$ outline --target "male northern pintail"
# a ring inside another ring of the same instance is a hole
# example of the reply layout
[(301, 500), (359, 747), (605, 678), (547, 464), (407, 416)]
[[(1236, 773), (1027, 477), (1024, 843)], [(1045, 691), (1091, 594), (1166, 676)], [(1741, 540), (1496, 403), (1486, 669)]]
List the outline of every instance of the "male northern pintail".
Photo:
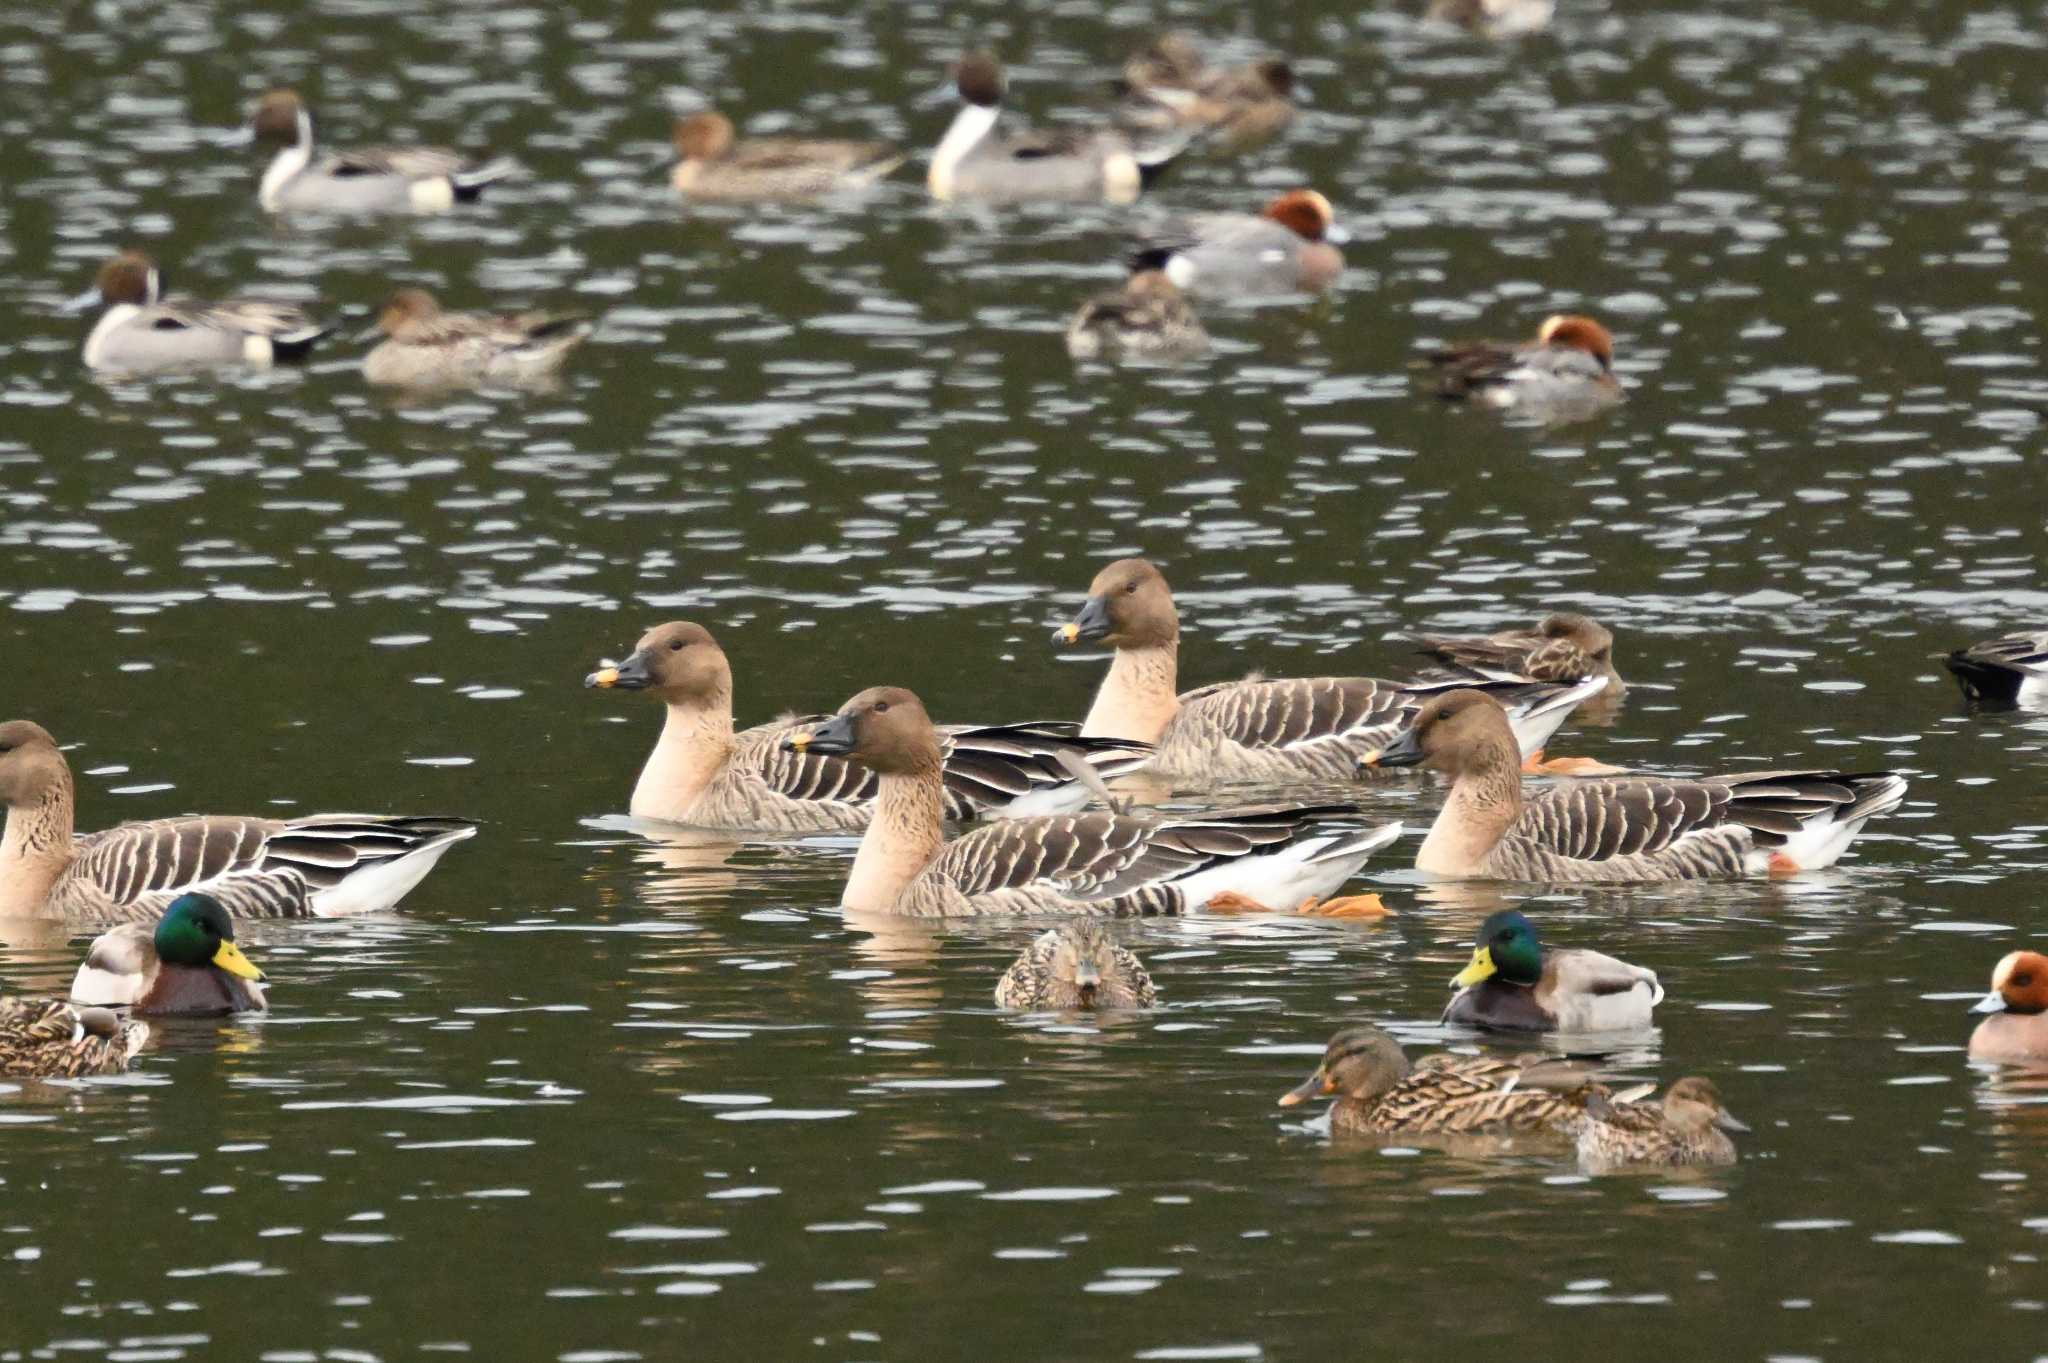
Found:
[(927, 181), (931, 194), (941, 200), (969, 199), (1009, 202), (1036, 200), (1133, 202), (1151, 177), (1186, 146), (1191, 135), (1184, 131), (1167, 132), (1152, 139), (1135, 139), (1109, 129), (1073, 128), (998, 136), (994, 132), (1005, 87), (1002, 72), (993, 58), (983, 52), (963, 56), (953, 74), (962, 106), (932, 156)]
[(1583, 315), (1561, 314), (1546, 318), (1533, 341), (1526, 343), (1478, 342), (1429, 353), (1424, 362), (1434, 370), (1438, 395), (1446, 400), (1492, 407), (1538, 423), (1551, 424), (1586, 419), (1622, 400), (1622, 388), (1613, 371), (1613, 340), (1605, 326)]
[(80, 302), (97, 295), (106, 308), (84, 344), (83, 361), (97, 372), (142, 373), (204, 366), (246, 364), (258, 366), (303, 359), (314, 343), (332, 330), (295, 305), (256, 299), (233, 299), (215, 303), (182, 296), (162, 297), (160, 270), (148, 255), (131, 249), (112, 258), (100, 268), (94, 290)]
[(380, 309), (373, 329), (386, 337), (364, 357), (364, 377), (373, 384), (426, 388), (498, 384), (517, 386), (550, 380), (569, 352), (594, 330), (586, 317), (536, 312), (505, 314), (443, 311), (430, 293), (410, 287), (394, 293)]
[(356, 214), (445, 211), (456, 203), (475, 200), (486, 186), (512, 173), (513, 163), (503, 158), (476, 165), (452, 149), (424, 146), (375, 146), (342, 151), (316, 152), (312, 113), (296, 92), (280, 88), (264, 95), (256, 107), (252, 125), (257, 142), (282, 144), (260, 182), (259, 203), (270, 212), (330, 212)]
[(1122, 288), (1096, 296), (1082, 305), (1070, 322), (1066, 335), (1067, 348), (1075, 359), (1130, 359), (1169, 361), (1191, 359), (1209, 351), (1209, 336), (1178, 287), (1160, 270), (1142, 270), (1130, 276)]
[(1259, 214), (1205, 213), (1169, 218), (1140, 229), (1132, 255), (1133, 266), (1162, 269), (1179, 287), (1198, 293), (1226, 297), (1262, 297), (1323, 292), (1337, 280), (1345, 264), (1336, 244), (1349, 238), (1336, 226), (1330, 201), (1316, 191), (1301, 188), (1276, 197)]
[(1233, 68), (1207, 67), (1194, 41), (1182, 33), (1167, 33), (1125, 62), (1122, 85), (1126, 96), (1117, 112), (1120, 125), (1153, 133), (1179, 127), (1198, 130), (1226, 151), (1241, 151), (1272, 139), (1293, 122), (1297, 84), (1292, 67), (1284, 60), (1268, 58)]
[(672, 136), (679, 158), (670, 178), (673, 189), (692, 198), (732, 200), (807, 199), (867, 187), (890, 173), (906, 159), (897, 149), (881, 142), (790, 138), (737, 138), (733, 122), (717, 112), (706, 111), (676, 120)]

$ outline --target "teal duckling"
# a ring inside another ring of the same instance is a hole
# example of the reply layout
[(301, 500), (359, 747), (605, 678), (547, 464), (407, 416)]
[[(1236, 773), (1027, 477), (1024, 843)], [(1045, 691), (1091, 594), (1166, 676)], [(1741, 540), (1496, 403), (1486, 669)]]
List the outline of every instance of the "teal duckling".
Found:
[(190, 892), (177, 897), (155, 923), (126, 923), (96, 938), (74, 980), (70, 999), (77, 1004), (131, 1007), (136, 1015), (201, 1015), (265, 1010), (267, 1003), (259, 983), (265, 976), (235, 945), (233, 921), (219, 901), (206, 893)]
[(1150, 1008), (1156, 1001), (1156, 988), (1141, 961), (1118, 942), (1104, 924), (1078, 921), (1050, 929), (1033, 940), (1007, 970), (994, 991), (998, 1008), (1023, 1011), (1062, 1011), (1089, 1008), (1120, 1010)]
[(1533, 923), (1518, 910), (1494, 912), (1480, 925), (1470, 963), (1451, 982), (1457, 990), (1440, 1020), (1494, 1030), (1582, 1032), (1637, 1028), (1651, 1024), (1653, 1010), (1665, 995), (1654, 972), (1587, 949), (1546, 950)]
[(1681, 1079), (1671, 1086), (1660, 1104), (1648, 1101), (1620, 1102), (1596, 1085), (1583, 1096), (1583, 1119), (1576, 1138), (1580, 1162), (1589, 1172), (1606, 1172), (1630, 1166), (1662, 1167), (1724, 1165), (1737, 1162), (1737, 1149), (1730, 1135), (1751, 1130), (1730, 1113), (1710, 1080), (1695, 1076)]
[(1338, 1095), (1330, 1113), (1332, 1130), (1384, 1135), (1571, 1134), (1582, 1120), (1582, 1104), (1571, 1094), (1548, 1086), (1523, 1084), (1531, 1064), (1489, 1057), (1432, 1053), (1411, 1064), (1398, 1043), (1382, 1029), (1368, 1024), (1346, 1028), (1333, 1036), (1317, 1069), (1305, 1081), (1279, 1098), (1279, 1106), (1292, 1107), (1318, 1095)]
[(124, 1073), (150, 1032), (146, 1024), (123, 1021), (106, 1008), (78, 1008), (59, 1000), (0, 998), (0, 1076), (64, 1078)]

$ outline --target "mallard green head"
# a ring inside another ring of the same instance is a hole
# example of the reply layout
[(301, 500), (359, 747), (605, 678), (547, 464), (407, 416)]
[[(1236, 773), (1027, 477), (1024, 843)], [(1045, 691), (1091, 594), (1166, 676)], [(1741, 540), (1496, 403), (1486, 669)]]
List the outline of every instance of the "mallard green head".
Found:
[(1534, 926), (1521, 912), (1508, 910), (1492, 914), (1482, 924), (1476, 937), (1471, 962), (1451, 981), (1455, 988), (1468, 988), (1495, 976), (1508, 983), (1533, 986), (1541, 980), (1544, 952)]
[(235, 946), (233, 922), (223, 906), (213, 896), (191, 891), (172, 901), (157, 925), (153, 940), (158, 959), (167, 964), (196, 968), (215, 967), (244, 979), (263, 980), (263, 973)]

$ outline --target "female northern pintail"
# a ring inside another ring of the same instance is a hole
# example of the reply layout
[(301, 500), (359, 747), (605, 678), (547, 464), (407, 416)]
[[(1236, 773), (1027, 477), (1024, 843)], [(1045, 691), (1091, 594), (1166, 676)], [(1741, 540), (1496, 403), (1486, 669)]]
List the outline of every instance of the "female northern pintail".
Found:
[(983, 52), (963, 56), (955, 71), (955, 84), (963, 105), (931, 158), (927, 184), (934, 198), (1010, 202), (1036, 200), (1133, 202), (1151, 177), (1186, 146), (1191, 134), (1183, 130), (1164, 133), (1155, 140), (1134, 140), (1113, 130), (1066, 129), (995, 137), (1004, 85), (1002, 73), (994, 59)]
[(737, 138), (733, 122), (717, 112), (706, 111), (676, 120), (672, 137), (680, 159), (670, 176), (673, 189), (692, 198), (732, 200), (805, 199), (867, 187), (895, 170), (905, 159), (897, 149), (881, 142), (780, 138)]
[(296, 92), (282, 88), (263, 95), (253, 116), (253, 131), (257, 142), (282, 144), (260, 182), (259, 203), (270, 212), (328, 212), (366, 214), (446, 211), (456, 202), (474, 201), (486, 186), (512, 173), (512, 162), (498, 158), (478, 166), (450, 149), (425, 146), (380, 146), (316, 153), (312, 114)]
[(1177, 286), (1199, 293), (1229, 297), (1262, 297), (1321, 292), (1333, 285), (1345, 265), (1335, 243), (1349, 239), (1335, 224), (1333, 207), (1323, 195), (1307, 188), (1279, 195), (1258, 214), (1209, 213), (1170, 218), (1140, 230), (1132, 257), (1133, 266), (1162, 269)]
[(1070, 322), (1066, 335), (1067, 349), (1075, 359), (1133, 359), (1168, 362), (1195, 358), (1209, 351), (1210, 337), (1176, 285), (1162, 271), (1145, 270), (1131, 275), (1121, 289), (1096, 296), (1082, 305)]
[(367, 354), (362, 365), (366, 379), (373, 384), (428, 388), (496, 384), (517, 386), (550, 379), (569, 352), (592, 332), (592, 324), (582, 316), (534, 312), (502, 315), (473, 312), (444, 312), (432, 295), (419, 288), (398, 290), (380, 309), (374, 329), (387, 337)]
[(1622, 400), (1621, 386), (1613, 371), (1613, 340), (1605, 326), (1583, 315), (1559, 314), (1547, 318), (1531, 343), (1478, 342), (1435, 351), (1425, 359), (1434, 370), (1438, 395), (1448, 401), (1468, 402), (1509, 412), (1538, 423), (1551, 424), (1586, 419)]
[(116, 256), (101, 266), (94, 290), (80, 301), (96, 296), (107, 306), (84, 345), (83, 362), (93, 370), (138, 373), (217, 365), (246, 364), (258, 366), (303, 359), (314, 343), (331, 330), (294, 305), (257, 299), (234, 299), (213, 303), (182, 296), (162, 297), (160, 270), (148, 255), (131, 249)]
[(1126, 96), (1117, 113), (1121, 126), (1155, 132), (1178, 127), (1196, 130), (1227, 151), (1241, 151), (1269, 140), (1287, 128), (1295, 115), (1296, 76), (1287, 61), (1269, 58), (1234, 68), (1208, 67), (1193, 39), (1182, 33), (1166, 33), (1125, 63), (1122, 84)]

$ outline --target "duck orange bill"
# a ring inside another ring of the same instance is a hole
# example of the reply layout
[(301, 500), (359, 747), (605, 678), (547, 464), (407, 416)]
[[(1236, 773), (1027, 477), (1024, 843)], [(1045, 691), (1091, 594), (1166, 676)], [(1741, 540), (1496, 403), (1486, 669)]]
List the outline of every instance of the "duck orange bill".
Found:
[(1310, 1099), (1334, 1092), (1334, 1084), (1325, 1068), (1319, 1068), (1294, 1089), (1282, 1095), (1278, 1102), (1280, 1107), (1292, 1107)]
[(213, 965), (231, 974), (242, 978), (259, 981), (264, 979), (264, 973), (250, 961), (232, 941), (223, 940), (210, 960)]
[(1452, 987), (1460, 989), (1471, 987), (1493, 976), (1497, 970), (1489, 947), (1482, 945), (1474, 948), (1470, 963), (1452, 979)]

